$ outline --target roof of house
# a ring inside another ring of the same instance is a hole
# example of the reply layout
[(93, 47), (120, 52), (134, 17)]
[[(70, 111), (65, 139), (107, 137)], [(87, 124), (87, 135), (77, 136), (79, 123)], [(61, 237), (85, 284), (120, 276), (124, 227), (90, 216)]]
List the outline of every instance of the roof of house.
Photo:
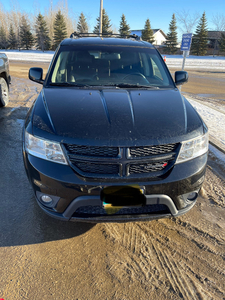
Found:
[[(151, 29), (153, 30), (153, 34), (154, 34), (159, 31), (160, 31), (162, 35), (166, 38), (167, 38), (167, 35), (162, 31), (164, 30), (158, 29)], [(140, 31), (140, 36), (141, 34), (144, 29), (140, 29), (138, 30), (131, 30), (131, 34), (135, 33), (136, 35), (138, 31), (139, 33)]]
[(208, 31), (208, 39), (213, 39), (211, 40), (216, 39), (214, 40), (219, 39), (221, 38), (221, 36), (222, 32), (225, 36), (225, 31)]

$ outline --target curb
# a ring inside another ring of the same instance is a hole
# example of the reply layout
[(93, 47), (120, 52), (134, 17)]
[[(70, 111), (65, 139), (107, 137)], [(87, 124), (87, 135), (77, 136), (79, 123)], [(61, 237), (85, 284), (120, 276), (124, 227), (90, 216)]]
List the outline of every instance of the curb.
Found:
[(209, 135), (209, 143), (216, 148), (221, 152), (224, 154), (225, 154), (225, 146), (221, 146), (223, 145), (213, 137), (214, 136)]

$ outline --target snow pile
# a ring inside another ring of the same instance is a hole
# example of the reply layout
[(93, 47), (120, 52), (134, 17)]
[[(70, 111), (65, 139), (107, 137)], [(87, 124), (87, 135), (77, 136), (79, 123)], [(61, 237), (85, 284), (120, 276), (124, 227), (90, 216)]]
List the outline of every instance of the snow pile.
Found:
[[(196, 69), (201, 70), (210, 69), (221, 70), (225, 70), (225, 57), (200, 56), (190, 56), (186, 58), (185, 65), (185, 69)], [(37, 50), (20, 50), (22, 51), (14, 50), (2, 50), (1, 53), (6, 53), (10, 61), (26, 61), (31, 62), (29, 61), (46, 62), (50, 62), (54, 54), (54, 51), (48, 51), (44, 52)], [(166, 57), (166, 64), (170, 67), (176, 68), (178, 70), (182, 69), (183, 55), (161, 55)]]
[[(224, 170), (225, 170), (225, 155), (216, 148), (214, 146), (210, 145), (209, 144), (210, 157), (213, 158), (214, 161)], [(224, 172), (223, 175), (225, 174)]]
[[(210, 69), (221, 70), (225, 70), (225, 57), (202, 56), (201, 56), (190, 56), (186, 58), (185, 63), (185, 69), (196, 69), (201, 70)], [(183, 57), (182, 55), (162, 55), (163, 57), (166, 56), (166, 63), (168, 67), (174, 67), (172, 68), (182, 69)]]
[(220, 142), (220, 143), (223, 147), (225, 150), (225, 114), (214, 109), (208, 106), (206, 106), (187, 97), (186, 96), (187, 99), (198, 112), (201, 116), (207, 125), (209, 129), (209, 134), (214, 138)]
[(1, 51), (0, 53), (5, 53), (10, 61), (21, 61), (34, 62), (32, 61), (39, 62), (45, 62), (49, 63), (51, 60), (54, 54), (54, 51), (48, 51), (44, 52), (37, 50), (20, 50), (22, 51), (14, 50), (8, 50), (4, 51)]

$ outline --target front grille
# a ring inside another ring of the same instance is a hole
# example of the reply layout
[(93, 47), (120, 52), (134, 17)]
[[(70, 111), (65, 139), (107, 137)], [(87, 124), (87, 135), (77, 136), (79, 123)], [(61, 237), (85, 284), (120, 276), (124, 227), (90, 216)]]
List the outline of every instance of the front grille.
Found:
[(119, 165), (117, 164), (103, 164), (88, 162), (82, 162), (74, 160), (71, 159), (71, 161), (75, 167), (82, 171), (82, 172), (87, 173), (98, 174), (117, 175), (118, 177), (119, 171)]
[(84, 177), (99, 178), (103, 180), (109, 178), (117, 180), (118, 178), (123, 177), (132, 180), (136, 178), (153, 177), (161, 178), (174, 164), (179, 148), (179, 143), (173, 144), (155, 146), (131, 147), (113, 147), (89, 146), (68, 144), (64, 144), (64, 148), (66, 149), (68, 158), (72, 166), (77, 173)]
[(137, 174), (148, 173), (152, 172), (161, 171), (165, 169), (168, 165), (168, 162), (166, 161), (164, 161), (162, 162), (147, 163), (143, 164), (131, 164), (129, 167), (128, 173), (131, 174)]
[(114, 158), (118, 156), (119, 152), (119, 148), (117, 147), (108, 147), (90, 146), (84, 146), (69, 144), (64, 144), (65, 147), (69, 154), (74, 155), (84, 156), (97, 157), (110, 157)]
[[(128, 215), (143, 214), (160, 213), (165, 212), (163, 213), (168, 213), (170, 212), (167, 206), (162, 204), (155, 204), (153, 205), (149, 205), (138, 207), (125, 207), (116, 212), (114, 215)], [(89, 217), (106, 216), (108, 215), (103, 207), (99, 206), (84, 206), (77, 209), (73, 216), (85, 217)]]
[(131, 157), (143, 157), (155, 155), (166, 154), (175, 151), (176, 148), (178, 144), (169, 144), (165, 145), (152, 146), (142, 147), (131, 147), (129, 148)]

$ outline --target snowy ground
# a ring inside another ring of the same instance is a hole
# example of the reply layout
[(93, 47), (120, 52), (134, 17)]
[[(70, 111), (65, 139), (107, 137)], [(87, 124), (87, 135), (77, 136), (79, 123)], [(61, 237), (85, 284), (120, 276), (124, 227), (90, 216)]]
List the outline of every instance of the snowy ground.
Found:
[[(190, 56), (186, 58), (185, 69), (194, 69), (203, 70), (210, 69), (221, 70), (225, 70), (225, 57), (202, 56)], [(54, 54), (54, 51), (48, 51), (44, 52), (36, 50), (24, 50), (20, 51), (16, 50), (0, 50), (0, 52), (5, 52), (10, 60), (23, 61), (33, 61), (46, 62), (50, 62)], [(161, 55), (166, 58), (166, 62), (169, 67), (173, 67), (181, 70), (183, 59), (183, 55)]]
[(224, 150), (225, 152), (225, 113), (219, 111), (208, 106), (202, 104), (196, 101), (195, 101), (189, 97), (186, 97), (188, 100), (195, 108), (201, 116), (207, 125), (209, 129), (210, 138), (213, 140), (214, 139), (218, 140), (219, 144)]
[[(186, 58), (185, 65), (185, 69), (189, 69), (208, 70), (206, 69), (220, 70), (225, 71), (225, 57), (201, 56), (190, 56)], [(172, 67), (174, 68), (181, 69), (182, 67), (183, 60), (183, 56), (181, 55), (161, 55), (166, 58), (166, 63), (168, 67)]]
[(50, 62), (54, 54), (54, 51), (48, 51), (44, 52), (36, 50), (20, 50), (22, 51), (16, 50), (0, 50), (0, 53), (6, 53), (6, 54), (8, 57), (9, 61), (25, 61), (30, 62), (34, 61), (43, 62)]

